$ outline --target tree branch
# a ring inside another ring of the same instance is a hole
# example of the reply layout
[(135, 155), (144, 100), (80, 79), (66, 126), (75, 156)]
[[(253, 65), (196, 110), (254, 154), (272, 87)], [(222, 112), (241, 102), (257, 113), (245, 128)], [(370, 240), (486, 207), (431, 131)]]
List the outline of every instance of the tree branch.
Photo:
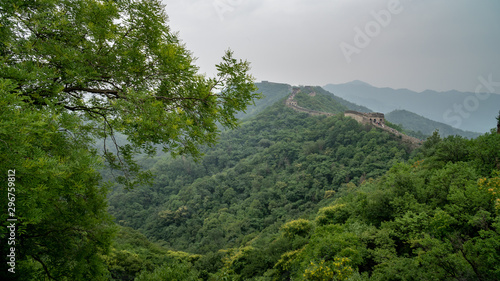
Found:
[(44, 270), (47, 275), (48, 278), (49, 276), (49, 279), (56, 280), (55, 278), (51, 276), (47, 267), (39, 257), (35, 255), (32, 256), (32, 257), (41, 264)]
[(76, 91), (83, 91), (91, 93), (102, 94), (112, 94), (116, 96), (116, 97), (120, 97), (118, 95), (119, 91), (117, 90), (102, 89), (98, 89), (82, 87), (67, 87), (62, 91), (68, 93)]

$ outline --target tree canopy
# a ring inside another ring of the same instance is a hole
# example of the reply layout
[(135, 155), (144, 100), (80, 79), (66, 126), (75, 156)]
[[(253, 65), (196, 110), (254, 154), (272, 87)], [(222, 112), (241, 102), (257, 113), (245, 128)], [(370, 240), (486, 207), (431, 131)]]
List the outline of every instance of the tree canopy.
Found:
[[(154, 186), (128, 191), (118, 188), (109, 195), (110, 213), (116, 217), (118, 224), (134, 228), (165, 247), (200, 254), (199, 258), (182, 263), (156, 264), (155, 269), (144, 267), (141, 277), (166, 276), (172, 272), (188, 278), (195, 274), (202, 280), (498, 280), (500, 276), (500, 136), (494, 130), (475, 139), (452, 136), (442, 139), (436, 131), (419, 149), (410, 150), (395, 136), (342, 116), (310, 116), (286, 107), (283, 99), (242, 123), (238, 129), (224, 133), (216, 146), (209, 148), (201, 161), (193, 162), (189, 158), (173, 159), (167, 155), (140, 162), (150, 168), (156, 179)], [(123, 267), (123, 272), (133, 276), (135, 267)], [(318, 91), (315, 97), (303, 96), (312, 102), (322, 94)]]
[[(231, 128), (237, 125), (236, 113), (244, 109), (257, 97), (248, 62), (234, 58), (232, 51), (228, 50), (217, 67), (218, 73), (214, 78), (199, 74), (194, 57), (168, 25), (165, 8), (159, 0), (136, 1), (132, 0), (4, 0), (0, 4), (0, 153), (3, 186), (7, 186), (8, 178), (16, 179), (10, 186), (15, 197), (17, 271), (26, 275), (17, 275), (20, 279), (97, 280), (108, 276), (101, 256), (108, 251), (114, 227), (106, 208), (107, 185), (102, 181), (99, 171), (105, 163), (122, 171), (119, 180), (130, 187), (147, 179), (134, 160), (134, 155), (141, 153), (154, 154), (157, 147), (174, 154), (188, 154), (198, 157), (200, 153), (198, 146), (216, 142), (220, 125)], [(127, 137), (127, 143), (117, 143), (114, 138), (118, 132)], [(2, 188), (1, 206), (7, 206), (8, 191)], [(104, 147), (96, 149), (93, 142), (98, 139), (104, 140)], [(16, 177), (7, 177), (7, 170), (15, 170)], [(3, 227), (1, 233), (2, 240), (7, 237), (7, 228)], [(2, 250), (10, 250), (8, 243), (2, 243)], [(7, 215), (2, 213), (2, 222), (6, 221)]]
[(152, 152), (158, 143), (169, 152), (199, 155), (198, 144), (214, 144), (218, 133), (217, 123), (227, 127), (234, 127), (237, 121), (233, 114), (245, 109), (257, 95), (249, 69), (249, 62), (235, 59), (232, 51), (227, 51), (217, 66), (218, 74), (211, 79), (199, 74), (192, 55), (181, 42), (176, 33), (172, 32), (168, 26), (164, 6), (158, 0), (138, 1), (131, 0), (109, 1), (85, 0), (74, 1), (70, 0), (57, 1), (51, 0), (33, 1), (7, 0), (2, 3), (0, 76), (14, 82), (22, 96), (27, 97), (26, 101), (37, 108), (48, 107), (77, 114), (85, 121), (90, 133), (99, 138), (111, 137), (116, 131), (124, 133), (133, 147), (120, 147), (117, 160), (109, 154), (108, 160), (127, 168), (127, 155), (132, 151)]

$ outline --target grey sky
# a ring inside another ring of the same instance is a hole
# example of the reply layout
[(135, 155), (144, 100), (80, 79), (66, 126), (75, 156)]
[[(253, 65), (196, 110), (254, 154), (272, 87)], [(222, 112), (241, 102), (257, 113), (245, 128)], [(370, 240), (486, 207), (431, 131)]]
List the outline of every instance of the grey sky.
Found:
[[(164, 0), (172, 29), (179, 32), (182, 40), (193, 53), (202, 72), (213, 76), (216, 65), (227, 48), (231, 48), (237, 57), (249, 60), (252, 65), (252, 74), (258, 79), (292, 84), (321, 85), (361, 80), (379, 87), (406, 88), (417, 91), (428, 89), (443, 91), (454, 89), (464, 91), (474, 91), (479, 83), (478, 77), (492, 75), (492, 80), (500, 82), (500, 1), (496, 0), (419, 0), (372, 0), (368, 1), (352, 0), (292, 0), (286, 1), (266, 0)], [(346, 50), (353, 50), (358, 49), (345, 56)], [(494, 89), (500, 94), (500, 85)]]

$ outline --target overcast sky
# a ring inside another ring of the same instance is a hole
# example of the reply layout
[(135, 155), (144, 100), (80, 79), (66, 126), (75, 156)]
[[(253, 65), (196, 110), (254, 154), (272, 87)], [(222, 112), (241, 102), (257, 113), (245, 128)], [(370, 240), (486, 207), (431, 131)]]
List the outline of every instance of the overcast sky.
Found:
[(296, 85), (324, 85), (330, 83), (339, 84), (359, 79), (378, 87), (406, 88), (417, 91), (428, 89), (440, 91), (453, 90), (474, 91), (480, 82), (478, 78), (491, 76), (491, 80), (498, 83), (494, 91), (500, 94), (500, 1), (496, 0), (365, 0), (281, 0), (164, 0), (171, 28), (179, 32), (179, 36), (196, 57), (201, 72), (211, 76), (215, 73), (215, 66), (226, 49), (231, 48), (237, 57), (251, 61), (252, 73), (258, 81), (265, 80)]

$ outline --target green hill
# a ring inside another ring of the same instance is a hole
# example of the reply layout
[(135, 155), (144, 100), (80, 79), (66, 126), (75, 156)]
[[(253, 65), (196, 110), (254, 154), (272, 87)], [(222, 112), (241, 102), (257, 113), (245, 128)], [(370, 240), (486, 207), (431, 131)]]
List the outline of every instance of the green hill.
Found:
[[(314, 92), (319, 95), (316, 99), (307, 99), (306, 95), (302, 93), (298, 98), (304, 103), (303, 107), (315, 110), (335, 113), (342, 112), (346, 109), (362, 112), (371, 112), (371, 110), (365, 107), (357, 105), (337, 96), (334, 95), (318, 86), (314, 87), (310, 86), (301, 86), (305, 93)], [(293, 86), (286, 84), (264, 81), (255, 84), (258, 89), (257, 92), (262, 93), (262, 98), (255, 101), (255, 105), (250, 105), (245, 112), (241, 112), (236, 115), (240, 119), (245, 119), (256, 115), (269, 106), (288, 96), (291, 92)]]
[[(223, 133), (218, 144), (204, 149), (205, 155), (198, 163), (183, 157), (175, 159), (165, 155), (141, 161), (141, 165), (153, 175), (155, 184), (130, 190), (117, 186), (109, 196), (109, 211), (122, 228), (112, 252), (106, 258), (114, 280), (167, 280), (175, 277), (184, 280), (357, 280), (417, 279), (452, 280), (451, 276), (465, 280), (497, 280), (500, 276), (497, 265), (500, 261), (500, 222), (498, 214), (500, 199), (499, 173), (500, 143), (499, 135), (484, 135), (470, 141), (456, 135), (443, 140), (435, 134), (418, 150), (412, 151), (392, 135), (358, 123), (340, 114), (331, 117), (310, 115), (287, 108), (283, 98), (254, 116), (244, 119), (240, 127)], [(312, 109), (324, 109), (338, 112), (345, 107), (318, 91), (314, 96), (305, 91), (301, 101)]]
[[(142, 161), (142, 165), (154, 175), (154, 184), (132, 190), (117, 187), (109, 196), (109, 211), (120, 225), (139, 230), (152, 240), (171, 250), (200, 254), (207, 258), (219, 254), (219, 250), (263, 243), (278, 234), (281, 226), (287, 221), (312, 215), (322, 206), (331, 201), (332, 196), (345, 184), (357, 184), (382, 175), (394, 164), (409, 158), (410, 149), (393, 136), (359, 124), (355, 120), (340, 115), (331, 117), (319, 116), (315, 117), (286, 108), (282, 99), (255, 116), (245, 120), (239, 128), (222, 133), (219, 144), (205, 150), (205, 156), (197, 163), (186, 157), (174, 159), (167, 155)], [(269, 262), (277, 262), (278, 255)], [(334, 102), (333, 106), (344, 108)]]
[(262, 93), (261, 99), (255, 100), (255, 104), (248, 106), (245, 112), (241, 112), (236, 115), (239, 119), (248, 118), (254, 116), (266, 108), (272, 105), (283, 98), (289, 95), (291, 91), (291, 86), (287, 84), (269, 82), (265, 81), (259, 83), (255, 83), (256, 87), (258, 88), (257, 92)]
[(347, 110), (353, 110), (361, 112), (371, 112), (371, 110), (365, 107), (354, 104), (334, 95), (331, 93), (318, 86), (301, 86), (300, 91), (295, 97), (295, 99), (301, 107), (317, 111), (332, 113), (336, 114), (341, 113)]
[[(408, 157), (408, 149), (395, 138), (385, 133), (366, 128), (351, 119), (338, 116), (329, 118), (315, 117), (299, 113), (285, 107), (281, 101), (255, 117), (243, 123), (240, 128), (223, 134), (218, 145), (205, 151), (205, 156), (198, 164), (189, 159), (173, 159), (167, 156), (143, 162), (155, 176), (155, 185), (131, 191), (117, 190), (110, 196), (110, 211), (121, 224), (140, 230), (155, 240), (163, 240), (174, 249), (198, 253), (204, 253), (234, 246), (253, 238), (255, 234), (269, 227), (276, 227), (285, 220), (295, 218), (314, 209), (324, 197), (326, 191), (334, 192), (343, 184), (351, 182), (357, 183), (371, 177), (378, 177), (394, 163)], [(221, 222), (228, 229), (220, 229)]]
[(395, 110), (385, 115), (385, 118), (391, 122), (397, 124), (399, 124), (406, 129), (417, 132), (420, 132), (425, 135), (430, 136), (435, 130), (439, 130), (441, 136), (446, 137), (452, 135), (459, 135), (468, 138), (474, 138), (479, 136), (481, 134), (478, 133), (457, 129), (445, 124), (431, 120), (414, 113), (404, 110)]

